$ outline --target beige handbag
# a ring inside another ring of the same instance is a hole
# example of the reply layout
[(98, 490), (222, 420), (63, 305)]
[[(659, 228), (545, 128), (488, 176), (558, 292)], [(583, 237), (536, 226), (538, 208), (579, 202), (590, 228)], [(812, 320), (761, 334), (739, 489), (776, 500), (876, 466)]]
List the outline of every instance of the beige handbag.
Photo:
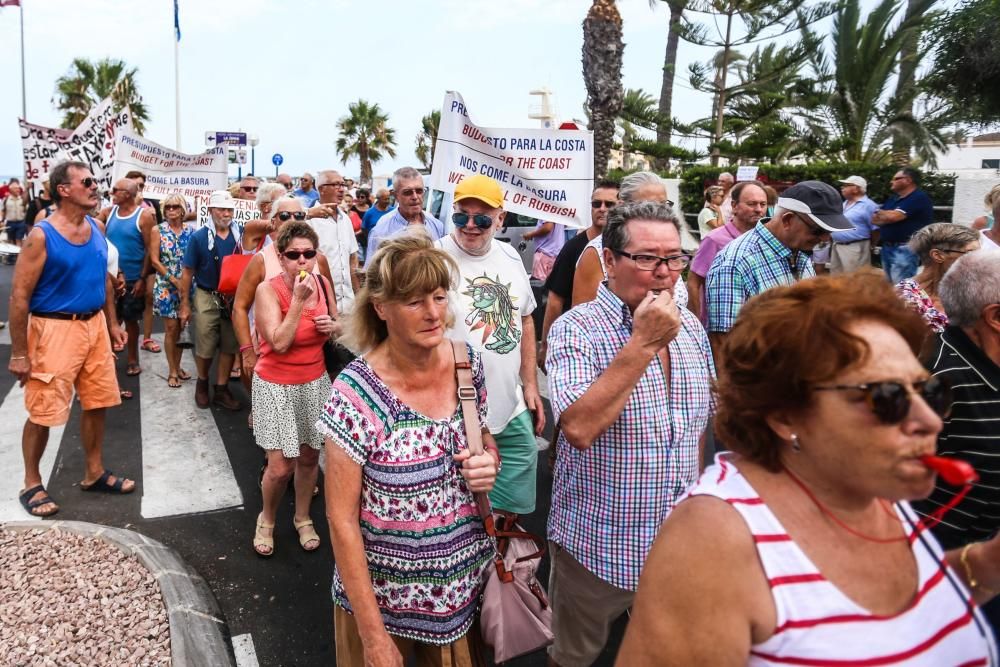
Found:
[[(500, 663), (545, 647), (553, 642), (551, 609), (546, 595), (536, 576), (538, 565), (546, 550), (545, 539), (526, 531), (516, 522), (517, 515), (499, 512), (495, 518), (486, 493), (475, 493), (476, 501), (487, 533), (494, 546), (494, 566), (487, 573), (480, 614), (480, 631), (484, 642), (493, 648), (495, 662)], [(481, 429), (476, 402), (477, 393), (473, 382), (470, 362), (465, 344), (453, 341), (457, 383), (469, 448), (475, 456), (484, 453)]]

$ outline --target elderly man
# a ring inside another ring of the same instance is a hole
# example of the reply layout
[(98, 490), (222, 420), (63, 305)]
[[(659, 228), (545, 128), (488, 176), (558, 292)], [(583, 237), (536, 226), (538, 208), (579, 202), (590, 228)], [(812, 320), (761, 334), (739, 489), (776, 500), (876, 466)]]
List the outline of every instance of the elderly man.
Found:
[(313, 176), (307, 172), (301, 176), (299, 187), (293, 191), (293, 195), (301, 201), (303, 207), (307, 209), (315, 205), (319, 198), (319, 194), (314, 185), (314, 181)]
[[(143, 208), (138, 205), (140, 190), (135, 180), (124, 178), (115, 183), (111, 191), (113, 205), (101, 211), (97, 217), (106, 224), (106, 237), (119, 252), (119, 267), (124, 275), (127, 286), (125, 293), (116, 301), (117, 321), (124, 322), (128, 336), (127, 349), (127, 375), (132, 376), (142, 373), (138, 358), (139, 340), (139, 322), (143, 319), (147, 304), (147, 278), (151, 267), (147, 252), (151, 231), (157, 222), (151, 208)], [(148, 336), (143, 343), (143, 349), (159, 352), (161, 348)]]
[(196, 231), (190, 239), (183, 260), (179, 313), (181, 326), (186, 326), (192, 315), (191, 289), (194, 284), (193, 306), (195, 314), (194, 324), (195, 356), (198, 374), (195, 397), (198, 408), (208, 408), (210, 404), (208, 378), (213, 360), (218, 351), (215, 388), (211, 403), (234, 412), (242, 408), (241, 402), (230, 393), (227, 385), (238, 348), (231, 320), (232, 299), (217, 291), (221, 270), (222, 258), (239, 250), (240, 239), (231, 227), (235, 204), (228, 191), (212, 191), (208, 205), (208, 211), (213, 223)]
[(260, 184), (258, 179), (251, 175), (242, 177), (240, 184), (239, 191), (236, 196), (237, 199), (246, 200), (255, 200)]
[(844, 198), (843, 208), (845, 216), (854, 228), (847, 231), (832, 233), (833, 244), (830, 259), (830, 273), (852, 272), (871, 265), (871, 251), (872, 219), (879, 206), (866, 195), (867, 181), (859, 176), (850, 176), (846, 179), (839, 181), (841, 193)]
[(23, 508), (34, 516), (49, 516), (60, 509), (44, 489), (39, 466), (51, 428), (68, 422), (75, 392), (82, 406), (81, 431), (86, 470), (81, 489), (129, 494), (136, 487), (133, 481), (117, 476), (103, 467), (102, 452), (106, 408), (121, 404), (111, 344), (124, 345), (125, 335), (114, 316), (113, 289), (108, 272), (108, 245), (98, 224), (86, 214), (98, 205), (97, 184), (85, 162), (66, 162), (56, 166), (50, 174), (51, 194), (59, 209), (32, 230), (19, 257), (14, 274), (10, 301), (11, 349), (9, 369), (23, 387), (28, 418), (22, 433), (25, 490), (18, 495)]
[(493, 240), (495, 233), (502, 226), (504, 195), (498, 182), (481, 174), (464, 178), (456, 187), (454, 194), (454, 232), (438, 241), (438, 246), (454, 257), (460, 269), (459, 293), (452, 296), (457, 312), (456, 329), (460, 336), (482, 354), (489, 399), (489, 428), (499, 447), (503, 464), (490, 497), (495, 509), (517, 514), (528, 514), (535, 510), (537, 451), (535, 435), (541, 434), (545, 419), (543, 405), (537, 388), (535, 330), (531, 315), (536, 305), (528, 278), (518, 253), (509, 244)]
[(393, 173), (393, 190), (397, 205), (396, 210), (383, 216), (370, 232), (367, 243), (366, 262), (374, 255), (380, 242), (410, 226), (421, 225), (435, 242), (445, 236), (444, 224), (423, 210), (423, 197), (425, 189), (422, 175), (413, 167), (402, 167)]
[(918, 230), (933, 223), (933, 203), (928, 194), (919, 188), (920, 174), (914, 169), (907, 167), (896, 172), (890, 186), (893, 194), (873, 216), (871, 223), (879, 227), (882, 246), (882, 264), (890, 283), (894, 285), (904, 279), (914, 277), (919, 267), (919, 258), (908, 246), (911, 237)]
[(778, 200), (773, 216), (766, 221), (758, 222), (755, 227), (722, 249), (714, 260), (708, 272), (705, 291), (709, 333), (714, 349), (718, 354), (725, 336), (731, 329), (742, 307), (750, 298), (775, 286), (790, 284), (800, 279), (814, 276), (815, 272), (808, 253), (819, 243), (829, 239), (831, 232), (853, 229), (853, 225), (843, 215), (841, 198), (833, 186), (817, 181), (804, 181), (786, 190)]
[(350, 217), (339, 207), (347, 186), (341, 174), (332, 170), (325, 170), (318, 173), (317, 185), (320, 196), (318, 204), (309, 210), (309, 223), (319, 237), (318, 249), (326, 258), (329, 263), (338, 310), (344, 314), (349, 313), (354, 300), (355, 292), (360, 288), (358, 272), (358, 245)]
[(730, 192), (734, 186), (735, 182), (735, 178), (733, 174), (729, 172), (723, 172), (718, 175), (717, 184), (724, 189), (723, 198), (723, 202), (721, 206), (721, 210), (722, 218), (724, 223), (729, 221), (733, 214), (735, 206), (735, 201), (731, 196)]
[(714, 408), (710, 385), (714, 377), (713, 359), (705, 331), (694, 315), (674, 302), (673, 291), (689, 258), (682, 253), (678, 219), (669, 208), (654, 201), (620, 205), (611, 211), (602, 234), (608, 281), (599, 285), (597, 298), (574, 308), (552, 325), (547, 362), (553, 412), (561, 427), (548, 526), (551, 562), (549, 587), (555, 642), (549, 649), (550, 660), (559, 665), (590, 665), (603, 650), (612, 622), (631, 606), (642, 567), (660, 524), (699, 474), (705, 427)]
[(286, 190), (286, 191), (291, 192), (294, 188), (293, 182), (291, 176), (286, 173), (279, 173), (276, 178), (275, 181), (283, 186)]
[(731, 242), (754, 227), (767, 211), (767, 200), (766, 193), (757, 181), (742, 181), (730, 190), (731, 213), (722, 227), (713, 230), (703, 238), (695, 255), (688, 275), (687, 284), (689, 297), (688, 308), (699, 317), (703, 324), (707, 322), (705, 291), (705, 280), (713, 261), (720, 251)]

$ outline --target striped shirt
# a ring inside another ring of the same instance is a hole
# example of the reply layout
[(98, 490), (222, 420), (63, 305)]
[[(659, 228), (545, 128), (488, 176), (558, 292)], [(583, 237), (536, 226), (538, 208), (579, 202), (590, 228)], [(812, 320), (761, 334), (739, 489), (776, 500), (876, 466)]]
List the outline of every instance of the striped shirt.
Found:
[(691, 491), (691, 496), (706, 495), (722, 499), (741, 515), (753, 537), (760, 564), (768, 581), (776, 613), (776, 630), (767, 640), (751, 646), (748, 666), (779, 665), (828, 666), (841, 665), (903, 665), (915, 667), (929, 665), (998, 665), (997, 652), (989, 626), (959, 576), (944, 562), (944, 554), (933, 536), (925, 531), (914, 535), (918, 515), (903, 501), (893, 507), (910, 538), (911, 549), (917, 566), (918, 585), (916, 597), (901, 613), (879, 616), (858, 605), (823, 575), (793, 539), (734, 464), (729, 454), (720, 454)]
[[(715, 407), (710, 387), (715, 371), (707, 336), (696, 316), (680, 307), (681, 329), (669, 344), (670, 380), (669, 387), (658, 356), (639, 380), (617, 421), (586, 450), (578, 450), (559, 435), (547, 535), (590, 571), (615, 586), (625, 590), (636, 590), (639, 574), (661, 522), (698, 475), (698, 442)], [(552, 407), (556, 420), (604, 373), (632, 335), (633, 319), (628, 307), (602, 283), (595, 300), (577, 306), (556, 321), (549, 334), (547, 365)]]
[[(959, 327), (949, 326), (937, 338), (935, 349), (929, 359), (929, 371), (951, 384), (954, 399), (953, 406), (938, 439), (938, 453), (943, 456), (953, 456), (967, 461), (977, 469), (981, 478), (964, 499), (946, 514), (942, 522), (932, 530), (945, 548), (954, 548), (993, 536), (1000, 528), (1000, 368)], [(929, 499), (913, 504), (919, 512), (928, 513), (949, 502), (960, 489), (943, 483), (940, 479)]]
[(714, 259), (707, 275), (705, 290), (707, 302), (708, 332), (727, 332), (731, 330), (742, 307), (750, 298), (776, 286), (792, 284), (798, 280), (814, 276), (815, 272), (809, 257), (806, 253), (788, 248), (765, 227), (766, 220), (761, 220), (754, 228), (725, 246)]

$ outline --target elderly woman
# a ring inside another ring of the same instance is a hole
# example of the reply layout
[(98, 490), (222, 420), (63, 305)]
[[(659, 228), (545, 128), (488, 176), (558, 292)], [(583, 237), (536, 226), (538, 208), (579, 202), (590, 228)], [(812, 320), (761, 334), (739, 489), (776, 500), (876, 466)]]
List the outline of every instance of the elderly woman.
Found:
[(910, 238), (909, 247), (919, 257), (922, 269), (914, 278), (901, 280), (896, 286), (897, 293), (907, 304), (922, 316), (932, 332), (941, 333), (949, 322), (938, 296), (938, 287), (943, 276), (955, 261), (964, 254), (980, 248), (979, 233), (967, 227), (948, 223), (934, 223), (919, 230)]
[(16, 182), (10, 184), (7, 196), (0, 200), (0, 226), (6, 226), (7, 239), (16, 246), (21, 246), (26, 234), (26, 210), (28, 203), (22, 186)]
[(704, 206), (698, 217), (698, 225), (701, 239), (708, 235), (712, 230), (722, 226), (725, 222), (723, 218), (721, 207), (725, 194), (724, 188), (716, 184), (705, 189), (704, 194)]
[(194, 230), (185, 224), (187, 205), (183, 197), (173, 193), (162, 200), (161, 205), (164, 221), (150, 230), (150, 260), (156, 274), (153, 286), (153, 312), (164, 320), (165, 333), (164, 342), (169, 369), (167, 383), (170, 388), (181, 387), (181, 381), (190, 379), (190, 375), (180, 367), (182, 351), (177, 345), (181, 329), (179, 315), (181, 275), (183, 270), (182, 261), (189, 241)]
[[(602, 236), (599, 235), (588, 243), (578, 261), (573, 283), (572, 306), (593, 300), (596, 296), (599, 284), (608, 278), (604, 263)], [(631, 203), (645, 201), (652, 201), (673, 207), (667, 196), (667, 190), (662, 178), (651, 172), (635, 172), (622, 179), (619, 194), (619, 203)], [(688, 293), (684, 280), (675, 283), (674, 300), (679, 309), (687, 307)], [(678, 219), (683, 241), (686, 230), (683, 220)]]
[(274, 244), (279, 254), (282, 272), (257, 286), (255, 302), (255, 325), (260, 341), (260, 356), (254, 369), (253, 392), (254, 435), (257, 443), (267, 453), (267, 468), (262, 482), (263, 510), (258, 517), (253, 547), (260, 556), (271, 556), (274, 550), (273, 531), (277, 507), (294, 470), (295, 508), (293, 521), (303, 550), (314, 551), (320, 546), (320, 539), (309, 517), (309, 508), (318, 472), (318, 459), (324, 439), (314, 426), (329, 395), (330, 383), (324, 363), (323, 345), (339, 332), (332, 289), (327, 279), (312, 274), (316, 262), (318, 237), (311, 227), (301, 220), (284, 225)]
[[(726, 341), (719, 370), (716, 428), (732, 452), (721, 454), (664, 523), (643, 570), (631, 622), (618, 659), (619, 665), (833, 665), (997, 665), (993, 638), (974, 602), (982, 603), (1000, 588), (1000, 537), (973, 550), (944, 552), (907, 502), (928, 496), (936, 477), (920, 458), (935, 452), (936, 438), (951, 402), (947, 386), (930, 376), (914, 355), (926, 332), (921, 320), (897, 299), (882, 277), (871, 273), (822, 277), (767, 291), (746, 305)], [(809, 336), (789, 321), (809, 322)]]
[(317, 427), (326, 434), (326, 506), (336, 563), (334, 579), (336, 665), (402, 665), (415, 656), (417, 665), (471, 666), (477, 654), (468, 635), (476, 616), (483, 579), (493, 548), (485, 533), (472, 492), (491, 491), (499, 464), (497, 449), (486, 427), (485, 383), (480, 356), (472, 352), (472, 367), (482, 436), (487, 452), (471, 456), (458, 397), (453, 343), (443, 335), (453, 322), (447, 298), (459, 272), (454, 260), (422, 234), (403, 233), (383, 243), (366, 270), (366, 280), (346, 325), (352, 346), (364, 353), (339, 375)]

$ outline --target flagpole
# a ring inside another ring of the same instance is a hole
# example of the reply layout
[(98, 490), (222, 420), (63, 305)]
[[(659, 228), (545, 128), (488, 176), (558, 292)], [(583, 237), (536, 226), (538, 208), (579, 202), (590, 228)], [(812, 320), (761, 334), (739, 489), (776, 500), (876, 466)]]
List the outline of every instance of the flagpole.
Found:
[(23, 2), (19, 3), (20, 29), (20, 38), (21, 62), (22, 96), (22, 118), (27, 122), (26, 105), (26, 88), (25, 65), (24, 30), (23, 14), (24, 12)]
[(179, 153), (182, 149), (181, 142), (181, 125), (179, 67), (179, 45), (180, 37), (178, 0), (174, 0), (174, 37), (175, 83), (175, 115), (176, 149)]

